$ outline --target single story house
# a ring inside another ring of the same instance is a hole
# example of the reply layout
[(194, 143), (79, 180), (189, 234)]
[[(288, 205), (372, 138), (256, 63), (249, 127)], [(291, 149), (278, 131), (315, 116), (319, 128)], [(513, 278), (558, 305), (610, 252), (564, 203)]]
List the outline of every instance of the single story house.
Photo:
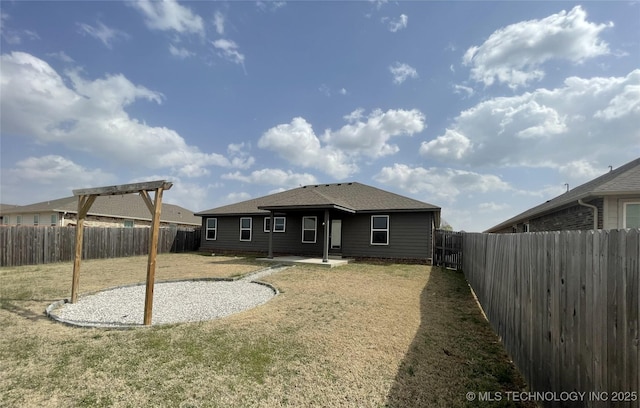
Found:
[[(149, 227), (151, 223), (151, 214), (142, 198), (136, 194), (129, 194), (125, 195), (98, 196), (87, 214), (84, 226), (91, 227)], [(21, 206), (3, 206), (0, 210), (3, 225), (30, 225), (53, 226), (76, 226), (78, 199), (75, 195), (64, 198)], [(161, 227), (199, 228), (202, 222), (200, 217), (194, 215), (192, 211), (173, 204), (162, 203), (161, 216)]]
[(616, 169), (612, 169), (607, 173), (590, 181), (572, 189), (561, 195), (511, 218), (491, 228), (484, 232), (499, 233), (573, 230), (612, 229), (640, 228), (640, 157)]
[(201, 251), (220, 252), (243, 252), (264, 254), (270, 257), (274, 254), (322, 257), (325, 262), (330, 255), (353, 258), (380, 258), (428, 261), (432, 260), (432, 246), (434, 230), (440, 225), (440, 207), (356, 182), (310, 185), (196, 213), (202, 217), (202, 234)]

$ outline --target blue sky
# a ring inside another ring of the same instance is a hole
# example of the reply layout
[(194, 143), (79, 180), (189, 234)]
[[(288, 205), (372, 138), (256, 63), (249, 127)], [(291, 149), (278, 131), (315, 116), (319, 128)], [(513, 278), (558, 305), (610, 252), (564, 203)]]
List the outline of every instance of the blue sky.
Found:
[(173, 180), (175, 186), (165, 194), (165, 201), (198, 211), (307, 184), (358, 181), (443, 207), (442, 217), (456, 229), (479, 232), (565, 191), (565, 182), (574, 187), (640, 156), (640, 2), (402, 2), (380, 1), (326, 2), (93, 1), (75, 2), (1, 2), (0, 112), (1, 116), (0, 202), (7, 204), (25, 204), (72, 195), (71, 189), (159, 179)]

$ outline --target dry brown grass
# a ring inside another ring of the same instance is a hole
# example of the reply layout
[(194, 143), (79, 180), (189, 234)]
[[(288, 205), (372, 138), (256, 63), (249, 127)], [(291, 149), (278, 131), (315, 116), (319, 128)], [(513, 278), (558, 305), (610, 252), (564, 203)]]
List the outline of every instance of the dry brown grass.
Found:
[[(71, 263), (54, 265), (0, 269), (0, 406), (123, 406), (243, 407), (306, 406), (339, 407), (391, 407), (466, 406), (465, 391), (499, 391), (522, 387), (522, 383), (474, 303), (461, 275), (420, 265), (381, 265), (353, 264), (333, 270), (301, 265), (263, 278), (281, 290), (280, 295), (260, 307), (214, 321), (122, 331), (71, 328), (49, 320), (42, 313), (50, 302), (70, 296)], [(234, 276), (264, 267), (252, 260), (167, 253), (158, 257), (157, 279)], [(81, 293), (144, 280), (146, 257), (83, 262), (80, 284)]]

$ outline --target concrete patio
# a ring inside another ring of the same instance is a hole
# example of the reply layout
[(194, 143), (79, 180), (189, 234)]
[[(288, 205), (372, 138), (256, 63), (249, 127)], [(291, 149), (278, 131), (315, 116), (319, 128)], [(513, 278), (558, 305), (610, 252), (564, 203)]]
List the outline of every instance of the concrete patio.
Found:
[(323, 262), (322, 258), (317, 258), (297, 256), (277, 256), (279, 257), (267, 258), (256, 258), (260, 261), (271, 262), (290, 265), (301, 264), (311, 264), (331, 268), (340, 266), (345, 265), (349, 263), (349, 259), (343, 259), (329, 258), (327, 262)]

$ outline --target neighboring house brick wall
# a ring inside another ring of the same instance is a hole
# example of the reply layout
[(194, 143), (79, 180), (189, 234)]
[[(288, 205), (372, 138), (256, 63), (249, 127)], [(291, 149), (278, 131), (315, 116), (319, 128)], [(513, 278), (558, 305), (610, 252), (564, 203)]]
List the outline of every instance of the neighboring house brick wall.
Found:
[[(593, 210), (588, 207), (577, 204), (529, 221), (530, 232), (547, 231), (576, 230), (589, 230), (593, 229)], [(598, 207), (598, 228), (601, 229), (603, 225), (603, 214), (604, 200), (601, 198), (584, 202)], [(524, 225), (522, 230), (518, 229), (518, 233), (524, 231)]]

